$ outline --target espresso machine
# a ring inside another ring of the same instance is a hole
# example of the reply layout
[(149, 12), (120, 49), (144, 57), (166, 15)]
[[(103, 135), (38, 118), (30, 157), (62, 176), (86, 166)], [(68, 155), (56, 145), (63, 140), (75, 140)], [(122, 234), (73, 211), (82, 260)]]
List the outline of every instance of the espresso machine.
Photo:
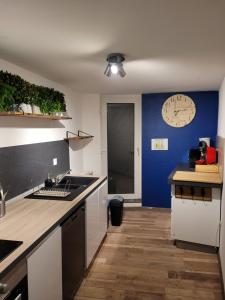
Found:
[(193, 148), (189, 150), (189, 166), (190, 168), (194, 168), (196, 164), (212, 164), (216, 163), (217, 159), (217, 155), (216, 148), (212, 147), (209, 146), (205, 141), (201, 140), (197, 148)]

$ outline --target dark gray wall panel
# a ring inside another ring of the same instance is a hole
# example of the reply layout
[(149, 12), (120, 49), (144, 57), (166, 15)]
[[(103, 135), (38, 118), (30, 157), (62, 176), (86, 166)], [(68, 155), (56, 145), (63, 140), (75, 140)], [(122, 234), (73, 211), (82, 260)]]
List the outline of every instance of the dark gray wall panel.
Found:
[[(70, 168), (69, 163), (69, 147), (67, 142), (63, 140), (60, 141), (32, 144), (17, 146), (0, 148), (0, 181), (3, 185), (4, 191), (9, 191), (6, 199), (10, 199), (44, 182), (47, 177), (48, 173), (53, 177), (64, 172)], [(52, 160), (57, 157), (58, 161), (57, 167), (52, 165)]]

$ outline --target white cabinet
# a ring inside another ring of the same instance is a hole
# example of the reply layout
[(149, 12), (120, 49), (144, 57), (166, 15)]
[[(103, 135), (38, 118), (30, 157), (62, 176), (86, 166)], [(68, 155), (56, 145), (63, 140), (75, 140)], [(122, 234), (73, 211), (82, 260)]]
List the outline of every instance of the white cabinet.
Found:
[(171, 238), (175, 240), (179, 240), (191, 242), (206, 245), (219, 247), (219, 237), (220, 215), (220, 189), (216, 188), (212, 188), (212, 201), (203, 201), (187, 199), (176, 198), (174, 194), (174, 187), (172, 187), (172, 202), (171, 225)]
[(100, 245), (106, 233), (107, 229), (107, 180), (102, 185), (89, 196), (86, 200), (86, 268), (88, 268)]
[(108, 189), (107, 184), (105, 181), (99, 188), (99, 228), (100, 242), (102, 241), (107, 231), (108, 217), (107, 211), (108, 203)]
[(88, 267), (92, 260), (98, 248), (99, 244), (99, 236), (98, 232), (99, 228), (98, 211), (98, 197), (99, 193), (97, 189), (96, 191), (91, 194), (86, 200), (86, 267)]
[(62, 300), (62, 262), (61, 239), (61, 227), (58, 227), (27, 257), (28, 283), (28, 288), (29, 300)]

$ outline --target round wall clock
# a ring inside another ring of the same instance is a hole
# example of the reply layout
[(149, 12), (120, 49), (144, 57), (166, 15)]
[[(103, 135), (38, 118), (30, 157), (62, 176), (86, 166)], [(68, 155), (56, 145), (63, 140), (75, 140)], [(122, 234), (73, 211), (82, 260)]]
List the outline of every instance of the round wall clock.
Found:
[(173, 127), (183, 127), (189, 124), (194, 119), (196, 112), (196, 107), (194, 101), (189, 97), (185, 95), (181, 94), (177, 94), (168, 98), (164, 103), (162, 107), (162, 116), (165, 122), (169, 125)]

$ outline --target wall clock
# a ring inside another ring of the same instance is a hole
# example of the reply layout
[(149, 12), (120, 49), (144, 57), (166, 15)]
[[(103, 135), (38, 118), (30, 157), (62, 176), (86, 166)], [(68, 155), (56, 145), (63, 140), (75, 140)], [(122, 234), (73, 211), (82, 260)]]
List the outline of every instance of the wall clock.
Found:
[(183, 127), (189, 124), (194, 119), (196, 112), (196, 107), (194, 101), (189, 97), (185, 95), (181, 94), (177, 94), (168, 98), (164, 103), (162, 107), (162, 116), (165, 122), (169, 125), (173, 127)]

